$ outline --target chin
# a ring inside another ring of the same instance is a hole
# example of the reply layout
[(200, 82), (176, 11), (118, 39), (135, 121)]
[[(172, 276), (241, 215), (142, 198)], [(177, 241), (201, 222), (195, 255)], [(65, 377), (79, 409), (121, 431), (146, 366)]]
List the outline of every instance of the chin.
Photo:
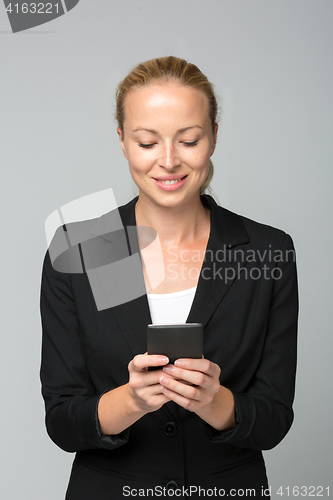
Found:
[(186, 189), (181, 189), (178, 191), (169, 192), (157, 189), (158, 190), (154, 190), (148, 189), (144, 190), (139, 188), (139, 197), (141, 197), (142, 201), (156, 205), (160, 207), (168, 207), (170, 208), (180, 206), (194, 202), (200, 199), (200, 191), (201, 183), (196, 189), (192, 186), (190, 190)]
[(200, 197), (199, 191), (198, 193), (192, 194), (191, 196), (182, 194), (180, 193), (174, 194), (170, 196), (170, 194), (166, 195), (162, 195), (153, 199), (154, 203), (159, 206), (169, 208), (176, 207), (180, 207), (184, 205), (192, 202), (198, 198)]

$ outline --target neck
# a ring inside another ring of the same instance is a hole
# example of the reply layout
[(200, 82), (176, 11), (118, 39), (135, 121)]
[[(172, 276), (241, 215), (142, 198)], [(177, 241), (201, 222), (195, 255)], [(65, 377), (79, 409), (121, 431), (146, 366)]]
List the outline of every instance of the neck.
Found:
[(145, 197), (140, 195), (135, 207), (136, 222), (137, 226), (147, 226), (156, 230), (160, 239), (161, 243), (179, 246), (186, 242), (193, 241), (202, 236), (202, 232), (206, 229), (210, 219), (210, 213), (202, 204), (199, 196), (180, 206), (174, 207), (164, 207), (156, 204)]

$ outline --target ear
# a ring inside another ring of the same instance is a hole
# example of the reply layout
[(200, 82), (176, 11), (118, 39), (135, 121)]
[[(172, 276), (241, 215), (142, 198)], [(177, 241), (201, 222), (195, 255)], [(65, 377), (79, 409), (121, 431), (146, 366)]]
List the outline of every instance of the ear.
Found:
[(117, 133), (119, 137), (120, 144), (124, 155), (127, 160), (127, 156), (124, 143), (122, 131), (121, 131), (120, 127), (117, 127)]
[(218, 125), (219, 124), (215, 124), (213, 138), (213, 143), (210, 156), (212, 156), (215, 150), (217, 141)]

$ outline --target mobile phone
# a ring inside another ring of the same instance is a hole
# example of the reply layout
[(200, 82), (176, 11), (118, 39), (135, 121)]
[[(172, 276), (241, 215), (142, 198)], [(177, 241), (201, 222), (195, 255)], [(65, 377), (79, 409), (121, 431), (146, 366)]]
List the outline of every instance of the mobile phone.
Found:
[[(183, 324), (162, 324), (148, 325), (147, 330), (147, 350), (148, 354), (158, 354), (167, 356), (170, 363), (174, 363), (175, 360), (181, 358), (202, 358), (203, 348), (203, 325), (199, 323), (187, 323)], [(159, 369), (162, 367), (151, 367), (149, 369)]]

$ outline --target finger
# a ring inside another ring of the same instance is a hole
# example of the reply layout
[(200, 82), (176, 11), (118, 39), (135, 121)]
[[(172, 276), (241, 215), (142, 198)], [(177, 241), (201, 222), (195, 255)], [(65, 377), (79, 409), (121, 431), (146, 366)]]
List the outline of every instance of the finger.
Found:
[(162, 389), (161, 383), (157, 383), (159, 384), (156, 384), (140, 388), (136, 391), (137, 396), (144, 400), (147, 400), (152, 397), (155, 396), (163, 394)]
[(129, 384), (131, 388), (137, 391), (140, 389), (153, 386), (159, 386), (159, 380), (163, 373), (162, 369), (151, 371), (130, 371), (130, 377)]
[(191, 399), (185, 397), (180, 394), (173, 391), (163, 386), (162, 390), (163, 394), (170, 400), (173, 401), (180, 406), (190, 411), (196, 411), (196, 410), (200, 409), (202, 403), (198, 401)]
[(184, 381), (189, 384), (190, 384), (204, 388), (210, 388), (213, 379), (204, 373), (200, 371), (196, 371), (179, 368), (171, 364), (167, 364), (163, 369), (163, 372), (172, 377), (176, 379)]
[(131, 371), (140, 371), (147, 370), (149, 366), (163, 366), (169, 363), (169, 359), (165, 356), (161, 355), (155, 355), (141, 354), (136, 356), (129, 362), (128, 369)]
[[(161, 386), (165, 388), (178, 394), (179, 395), (191, 400), (202, 401), (204, 400), (204, 393), (200, 387), (184, 384), (178, 380), (172, 379), (164, 374), (160, 379)], [(168, 393), (162, 391), (166, 394)]]
[(188, 370), (199, 371), (213, 377), (219, 375), (220, 371), (219, 366), (204, 358), (200, 359), (184, 358), (180, 358), (175, 361), (175, 366)]

